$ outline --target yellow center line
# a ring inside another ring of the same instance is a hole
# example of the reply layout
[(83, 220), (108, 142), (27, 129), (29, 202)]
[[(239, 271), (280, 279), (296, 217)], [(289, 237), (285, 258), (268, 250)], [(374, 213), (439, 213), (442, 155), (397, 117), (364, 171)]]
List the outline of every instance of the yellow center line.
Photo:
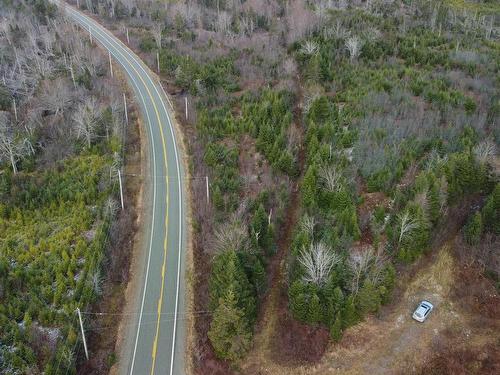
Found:
[[(162, 123), (159, 114), (155, 101), (146, 83), (130, 60), (123, 53), (122, 56), (125, 60), (135, 72), (143, 84), (153, 105), (157, 119), (161, 137), (165, 167), (166, 171), (165, 178), (167, 195), (166, 193), (166, 206), (165, 227), (164, 248), (162, 269), (161, 276), (161, 287), (159, 299), (158, 301), (156, 331), (152, 349), (152, 365), (150, 374), (154, 374), (155, 365), (160, 325), (160, 320), (162, 309), (163, 294), (164, 290), (167, 249), (168, 229), (169, 197), (168, 168), (166, 146)], [(122, 45), (122, 48), (127, 48), (122, 42), (118, 40), (117, 43)], [(100, 25), (96, 23), (99, 26), (93, 26), (100, 30)], [(107, 32), (101, 30), (103, 34), (107, 35)], [(141, 64), (136, 59), (136, 63)], [(151, 79), (151, 82), (154, 86), (154, 83)], [(145, 70), (149, 70), (146, 66)], [(133, 52), (129, 53), (133, 55)]]

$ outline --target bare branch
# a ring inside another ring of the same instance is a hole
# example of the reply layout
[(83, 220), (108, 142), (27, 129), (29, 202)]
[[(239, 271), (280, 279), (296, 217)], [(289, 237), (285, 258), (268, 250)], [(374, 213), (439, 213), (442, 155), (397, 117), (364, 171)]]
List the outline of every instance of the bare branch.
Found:
[(299, 263), (304, 267), (305, 273), (303, 281), (313, 283), (319, 286), (323, 286), (327, 281), (333, 267), (340, 262), (340, 256), (336, 253), (327, 245), (320, 241), (319, 243), (310, 245), (309, 249), (304, 248), (301, 252), (298, 259)]

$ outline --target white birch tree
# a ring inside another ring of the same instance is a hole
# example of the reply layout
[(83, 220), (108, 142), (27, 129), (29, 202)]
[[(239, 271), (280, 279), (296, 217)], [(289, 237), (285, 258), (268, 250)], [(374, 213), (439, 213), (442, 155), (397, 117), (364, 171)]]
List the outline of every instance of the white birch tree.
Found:
[(304, 248), (300, 253), (298, 260), (305, 272), (303, 279), (306, 282), (315, 284), (320, 287), (326, 283), (333, 267), (340, 262), (340, 256), (332, 250), (329, 246), (322, 242), (311, 244), (309, 248)]

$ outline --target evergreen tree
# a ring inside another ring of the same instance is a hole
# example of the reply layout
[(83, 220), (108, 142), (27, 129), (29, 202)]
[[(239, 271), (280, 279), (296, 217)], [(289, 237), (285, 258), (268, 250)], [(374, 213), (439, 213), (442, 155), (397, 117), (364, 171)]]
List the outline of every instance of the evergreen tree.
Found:
[(321, 302), (319, 296), (315, 293), (314, 292), (310, 299), (309, 304), (308, 314), (307, 317), (307, 321), (311, 323), (318, 323), (322, 322), (323, 318), (323, 314)]
[(342, 311), (344, 307), (344, 295), (340, 287), (336, 287), (328, 298), (327, 307), (328, 305), (328, 319), (331, 323), (334, 320), (338, 313)]
[(308, 314), (308, 304), (307, 302), (308, 298), (306, 292), (307, 287), (301, 280), (297, 280), (292, 283), (289, 289), (289, 303), (290, 309), (294, 317), (298, 320), (302, 321), (306, 321)]
[(337, 342), (341, 339), (342, 335), (342, 323), (341, 314), (337, 313), (334, 320), (332, 325), (330, 327), (330, 334), (332, 338), (335, 342)]
[(248, 280), (240, 261), (235, 251), (227, 251), (216, 256), (213, 262), (211, 275), (209, 283), (210, 301), (210, 307), (213, 312), (217, 308), (219, 300), (226, 295), (228, 289), (230, 286), (233, 290), (237, 299), (238, 306), (244, 311), (246, 316), (249, 321), (253, 321), (256, 314), (256, 307), (255, 298), (252, 292), (252, 287)]
[(500, 183), (495, 185), (495, 187), (492, 193), (488, 198), (486, 203), (482, 210), (482, 214), (484, 227), (484, 230), (492, 232), (500, 236)]
[(464, 235), (465, 239), (469, 245), (477, 245), (481, 237), (483, 230), (483, 225), (481, 216), (479, 212), (476, 212), (466, 225), (464, 229)]
[(316, 169), (314, 165), (311, 165), (308, 169), (303, 179), (302, 184), (302, 198), (304, 206), (312, 209), (315, 205), (317, 188), (317, 184)]
[(369, 313), (377, 312), (381, 304), (381, 300), (380, 296), (379, 291), (375, 285), (369, 281), (365, 281), (359, 291), (357, 298), (357, 302), (358, 308), (362, 315)]
[(245, 316), (244, 311), (238, 307), (235, 295), (235, 291), (229, 287), (224, 297), (219, 300), (218, 306), (215, 310), (208, 334), (208, 336), (216, 354), (220, 358), (235, 361), (243, 356), (248, 350), (250, 346), (252, 334), (249, 327), (249, 323)]
[(431, 188), (429, 189), (428, 194), (428, 199), (429, 205), (428, 210), (430, 221), (436, 224), (440, 216), (440, 209), (439, 190), (437, 184), (433, 184)]
[(383, 278), (380, 286), (384, 288), (380, 293), (381, 299), (382, 304), (388, 303), (390, 299), (393, 288), (394, 289), (396, 278), (396, 272), (394, 267), (392, 264), (388, 264), (385, 268), (383, 274)]
[(344, 329), (345, 328), (350, 327), (358, 322), (358, 315), (356, 309), (354, 297), (353, 295), (349, 295), (349, 296), (346, 301), (345, 307), (343, 311), (343, 315), (342, 320)]
[(268, 229), (268, 217), (263, 205), (261, 203), (254, 214), (250, 227), (251, 229), (251, 237), (257, 247), (267, 251), (270, 247), (272, 242), (272, 238), (270, 238), (270, 234)]

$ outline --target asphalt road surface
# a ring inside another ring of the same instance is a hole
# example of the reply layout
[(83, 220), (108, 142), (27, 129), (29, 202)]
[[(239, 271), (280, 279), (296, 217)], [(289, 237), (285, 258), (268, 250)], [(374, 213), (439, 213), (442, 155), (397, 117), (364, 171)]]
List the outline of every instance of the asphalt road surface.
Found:
[(92, 34), (92, 40), (103, 46), (124, 69), (141, 110), (149, 145), (148, 149), (150, 170), (148, 174), (152, 202), (146, 202), (145, 207), (150, 203), (151, 215), (144, 215), (150, 222), (143, 223), (149, 238), (145, 247), (143, 275), (139, 278), (142, 283), (137, 296), (136, 310), (125, 313), (131, 317), (126, 334), (124, 349), (119, 358), (121, 373), (143, 375), (152, 374), (184, 374), (184, 353), (185, 339), (183, 322), (184, 318), (184, 269), (183, 264), (185, 252), (185, 209), (182, 161), (171, 119), (171, 107), (158, 79), (132, 51), (97, 22), (66, 4), (66, 15)]

